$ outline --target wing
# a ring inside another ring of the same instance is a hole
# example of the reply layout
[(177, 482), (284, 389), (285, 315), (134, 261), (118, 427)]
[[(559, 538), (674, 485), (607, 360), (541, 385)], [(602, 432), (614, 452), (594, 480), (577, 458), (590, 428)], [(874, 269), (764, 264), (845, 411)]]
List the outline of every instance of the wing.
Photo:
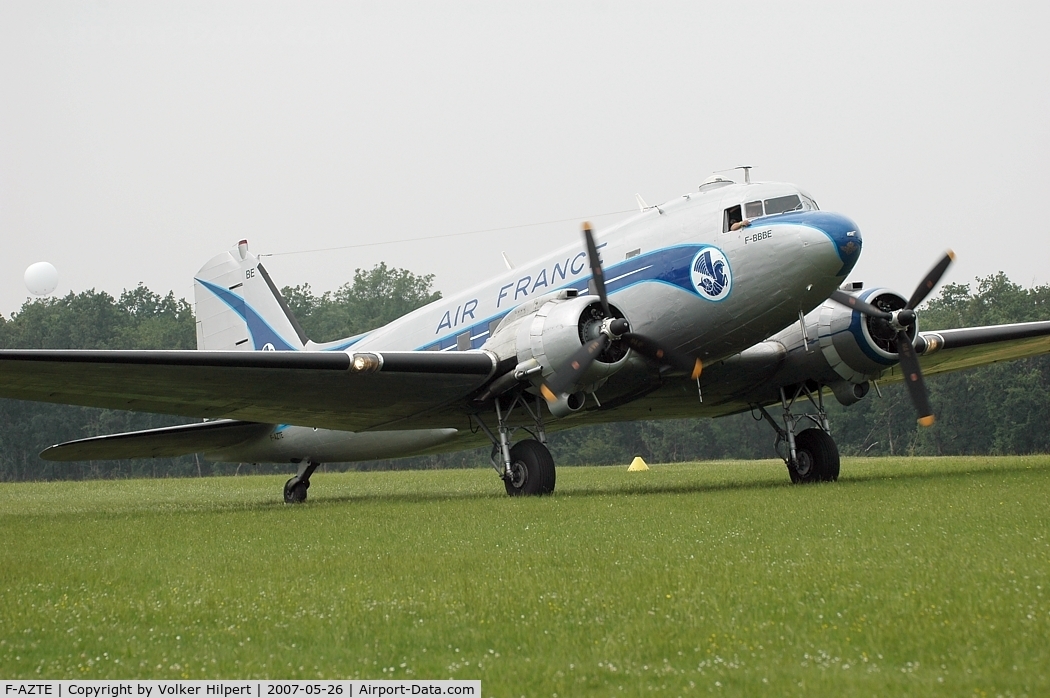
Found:
[(497, 358), (487, 351), (442, 352), (355, 352), (120, 351), (0, 350), (0, 397), (196, 417), (233, 419), (271, 424), (287, 424), (354, 431), (461, 426), (458, 416), (467, 414), (467, 397), (487, 382), (497, 369)]
[[(965, 369), (982, 365), (1034, 356), (1050, 352), (1050, 321), (1044, 321), (921, 332), (916, 347), (923, 373), (929, 375)], [(884, 373), (883, 380), (901, 380), (900, 366), (895, 366)]]
[[(700, 383), (680, 376), (668, 376), (657, 382), (630, 375), (628, 368), (610, 378), (605, 389), (614, 391), (622, 381), (635, 381), (622, 386), (623, 397), (607, 396), (602, 402), (610, 409), (576, 416), (574, 423), (661, 418), (717, 417), (749, 410), (752, 405), (774, 405), (780, 402), (779, 388), (791, 388), (810, 381), (828, 384), (841, 379), (830, 367), (819, 349), (805, 350), (800, 331), (793, 327), (794, 341), (767, 340), (727, 359), (705, 366)], [(1050, 353), (1050, 321), (922, 332), (916, 346), (924, 374), (930, 375)], [(883, 370), (880, 381), (893, 383), (903, 379), (898, 365)]]

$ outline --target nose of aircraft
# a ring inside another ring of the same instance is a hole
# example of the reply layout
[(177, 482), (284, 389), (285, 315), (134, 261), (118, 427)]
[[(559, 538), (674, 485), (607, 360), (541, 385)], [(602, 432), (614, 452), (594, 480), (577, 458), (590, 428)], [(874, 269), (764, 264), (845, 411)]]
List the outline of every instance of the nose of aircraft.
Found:
[[(858, 261), (862, 247), (862, 237), (858, 226), (849, 218), (840, 214), (823, 211), (806, 211), (785, 215), (793, 220), (783, 222), (806, 227), (814, 231), (815, 242), (830, 242), (830, 246), (820, 245), (822, 249), (827, 250), (830, 263), (834, 266), (841, 264), (837, 270), (833, 272), (835, 277), (846, 277)], [(833, 249), (834, 257), (830, 257)]]

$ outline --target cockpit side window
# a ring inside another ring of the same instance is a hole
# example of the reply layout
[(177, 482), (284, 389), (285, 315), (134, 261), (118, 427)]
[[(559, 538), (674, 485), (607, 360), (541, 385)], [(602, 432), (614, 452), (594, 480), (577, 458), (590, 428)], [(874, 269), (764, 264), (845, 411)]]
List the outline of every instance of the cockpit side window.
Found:
[(766, 215), (771, 215), (791, 211), (803, 209), (803, 204), (798, 195), (794, 194), (765, 200), (765, 211)]
[(761, 217), (763, 214), (763, 206), (761, 201), (753, 201), (745, 204), (745, 218), (750, 219)]
[(728, 232), (733, 229), (733, 226), (743, 220), (740, 205), (737, 205), (732, 207), (725, 209), (723, 227), (723, 233)]

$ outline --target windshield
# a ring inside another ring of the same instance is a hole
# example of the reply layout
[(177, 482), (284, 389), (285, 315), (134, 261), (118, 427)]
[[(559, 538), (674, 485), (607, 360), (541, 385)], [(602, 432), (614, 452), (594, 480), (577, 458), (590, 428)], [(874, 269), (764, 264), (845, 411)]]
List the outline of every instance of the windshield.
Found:
[(815, 201), (803, 195), (797, 194), (792, 194), (759, 201), (754, 201), (744, 204), (744, 217), (750, 220), (765, 215), (772, 215), (791, 211), (806, 210), (819, 210)]
[(770, 215), (802, 209), (802, 202), (800, 198), (797, 194), (785, 196), (764, 200), (765, 214)]
[(761, 217), (795, 211), (814, 211), (819, 210), (817, 203), (812, 199), (802, 194), (792, 194), (761, 200), (757, 200), (725, 208), (723, 220), (723, 232), (730, 232), (748, 224), (752, 220)]

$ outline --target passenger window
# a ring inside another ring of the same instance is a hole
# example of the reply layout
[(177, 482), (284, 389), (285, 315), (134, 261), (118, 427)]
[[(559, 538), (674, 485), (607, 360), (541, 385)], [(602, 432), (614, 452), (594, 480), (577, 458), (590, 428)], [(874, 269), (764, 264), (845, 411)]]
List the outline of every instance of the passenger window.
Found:
[(742, 221), (741, 206), (738, 205), (733, 207), (726, 209), (724, 213), (724, 217), (723, 232), (729, 232), (735, 224)]
[(471, 333), (469, 330), (457, 336), (457, 349), (460, 351), (467, 351), (471, 349)]
[(765, 200), (765, 211), (766, 215), (770, 215), (802, 209), (802, 204), (798, 195), (789, 195)]
[(751, 219), (763, 216), (763, 206), (761, 201), (755, 201), (745, 204), (745, 218)]

